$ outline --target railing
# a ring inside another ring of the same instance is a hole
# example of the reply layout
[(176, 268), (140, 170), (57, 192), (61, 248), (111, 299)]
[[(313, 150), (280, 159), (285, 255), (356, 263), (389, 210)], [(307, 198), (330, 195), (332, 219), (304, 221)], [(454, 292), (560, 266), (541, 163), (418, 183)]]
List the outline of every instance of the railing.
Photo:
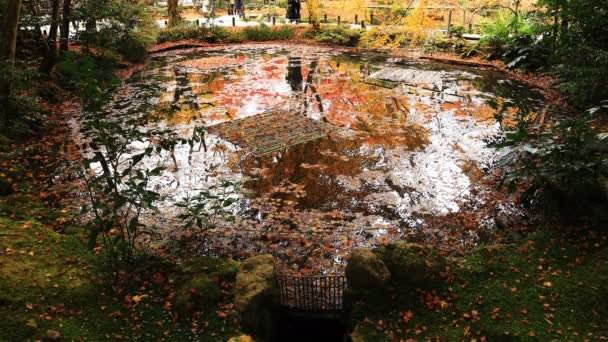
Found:
[(346, 276), (278, 276), (278, 284), (280, 292), (280, 304), (292, 310), (308, 312), (334, 312), (343, 310), (343, 294), (347, 285)]

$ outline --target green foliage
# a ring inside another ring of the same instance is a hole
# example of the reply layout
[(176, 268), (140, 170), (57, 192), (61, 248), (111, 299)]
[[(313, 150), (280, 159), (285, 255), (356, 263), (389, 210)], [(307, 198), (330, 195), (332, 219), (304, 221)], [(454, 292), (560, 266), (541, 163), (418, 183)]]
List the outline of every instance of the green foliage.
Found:
[(568, 100), (573, 104), (580, 108), (588, 104), (597, 103), (608, 98), (608, 70), (608, 63), (604, 63), (600, 65), (579, 65), (575, 66), (569, 65), (560, 65), (556, 73), (559, 79), (556, 85), (558, 89), (568, 96)]
[(455, 25), (451, 27), (450, 32), (452, 35), (453, 36), (458, 38), (462, 37), (465, 32), (465, 27), (461, 25)]
[[(147, 260), (137, 275), (143, 280), (132, 288), (123, 288), (120, 295), (98, 280), (104, 276), (104, 259), (86, 249), (83, 243), (82, 229), (66, 226), (60, 234), (49, 228), (46, 222), (54, 222), (56, 211), (42, 210), (42, 205), (25, 196), (16, 204), (15, 199), (1, 204), (11, 208), (12, 215), (0, 215), (0, 251), (0, 315), (0, 341), (24, 341), (45, 340), (46, 330), (55, 330), (61, 334), (60, 340), (69, 341), (85, 340), (98, 341), (127, 338), (144, 341), (154, 340), (191, 341), (226, 341), (239, 332), (238, 322), (233, 318), (226, 319), (218, 316), (217, 312), (222, 309), (217, 302), (207, 303), (206, 307), (197, 307), (197, 316), (178, 321), (175, 311), (177, 299), (168, 299), (175, 286), (184, 283), (193, 276), (206, 273), (212, 279), (222, 280), (215, 285), (230, 288), (235, 282), (236, 267), (233, 262), (208, 258), (208, 263), (202, 263), (199, 258), (178, 267), (166, 262), (161, 263), (157, 260)], [(230, 302), (231, 291), (222, 291), (225, 301)], [(141, 302), (126, 302), (137, 295), (141, 296)], [(205, 327), (204, 331), (191, 329), (193, 324)], [(178, 276), (173, 273), (176, 267), (182, 272)], [(133, 323), (132, 317), (137, 317), (137, 325)], [(43, 283), (37, 279), (49, 279)], [(158, 278), (151, 276), (158, 272)]]
[(18, 63), (14, 65), (10, 64), (5, 61), (0, 61), (0, 83), (11, 85), (10, 90), (5, 108), (0, 109), (0, 133), (13, 137), (28, 135), (36, 132), (44, 125), (45, 117), (45, 113), (37, 104), (37, 98), (25, 90), (31, 88), (36, 79), (37, 74), (30, 69)]
[(295, 33), (291, 27), (287, 26), (283, 26), (279, 29), (275, 29), (271, 28), (264, 24), (259, 25), (261, 26), (255, 27), (247, 27), (241, 32), (247, 41), (263, 41), (284, 40), (292, 39)]
[(352, 47), (357, 46), (362, 35), (362, 31), (358, 29), (351, 29), (341, 25), (339, 26), (322, 26), (319, 31), (310, 30), (305, 33), (305, 37), (315, 39), (317, 42), (334, 45), (347, 46)]
[(607, 309), (605, 297), (608, 293), (605, 284), (607, 267), (605, 262), (608, 255), (605, 242), (598, 242), (597, 234), (580, 232), (569, 236), (553, 231), (541, 231), (530, 236), (505, 245), (482, 246), (467, 256), (457, 259), (443, 287), (434, 291), (417, 290), (413, 293), (400, 289), (385, 295), (390, 299), (385, 303), (377, 304), (368, 297), (353, 304), (351, 327), (357, 326), (356, 334), (360, 341), (429, 340), (466, 341), (475, 336), (485, 337), (489, 341), (545, 341), (577, 339), (583, 331), (602, 335), (606, 324)]
[(543, 27), (538, 23), (539, 18), (535, 16), (531, 15), (524, 17), (505, 12), (499, 12), (496, 17), (495, 21), (485, 25), (483, 29), (484, 36), (479, 44), (484, 47), (489, 51), (489, 58), (500, 58), (506, 62), (508, 68), (519, 68), (531, 70), (539, 69), (547, 66), (550, 62), (551, 53), (550, 42), (547, 35), (543, 34)]
[(57, 70), (61, 84), (65, 87), (73, 91), (81, 97), (85, 110), (98, 110), (109, 98), (110, 91), (103, 91), (100, 89), (110, 90), (119, 82), (114, 78), (113, 74), (116, 64), (116, 59), (109, 56), (99, 56), (81, 55), (74, 52), (67, 51), (57, 65)]
[(189, 229), (196, 227), (200, 230), (215, 228), (220, 221), (233, 221), (235, 217), (233, 216), (234, 207), (238, 205), (239, 199), (238, 195), (240, 184), (228, 181), (221, 181), (220, 183), (205, 189), (199, 190), (195, 196), (189, 197), (177, 204), (177, 207), (183, 208), (184, 212), (177, 217), (184, 222), (185, 228)]
[(483, 54), (483, 50), (477, 43), (473, 42), (468, 42), (467, 40), (460, 38), (451, 38), (440, 36), (434, 37), (426, 41), (424, 47), (425, 51), (429, 52), (433, 52), (437, 51), (453, 53), (459, 55), (464, 58), (472, 57)]
[(482, 44), (490, 51), (490, 58), (501, 58), (511, 67), (529, 69), (550, 68), (558, 78), (558, 86), (579, 110), (598, 105), (599, 102), (608, 98), (608, 62), (608, 27), (605, 23), (607, 15), (605, 1), (597, 0), (568, 2), (561, 0), (540, 0), (538, 6), (543, 6), (544, 10), (516, 16), (512, 13), (500, 13), (494, 22), (485, 26)]
[[(513, 191), (520, 188), (524, 190), (525, 199), (540, 200), (549, 215), (561, 214), (554, 209), (563, 209), (564, 200), (571, 204), (564, 214), (578, 213), (578, 220), (595, 213), (590, 213), (597, 206), (607, 208), (608, 196), (608, 134), (595, 131), (592, 127), (600, 115), (608, 109), (608, 103), (604, 102), (602, 106), (587, 111), (582, 117), (573, 119), (568, 118), (558, 122), (546, 131), (535, 132), (527, 128), (528, 124), (522, 124), (508, 132), (503, 146), (509, 146), (511, 151), (503, 158), (504, 178), (501, 185)], [(605, 220), (601, 217), (592, 217), (592, 221)]]
[(172, 27), (160, 32), (158, 39), (158, 43), (171, 42), (175, 42), (183, 40), (195, 40), (210, 43), (220, 43), (227, 42), (230, 37), (230, 33), (225, 28), (217, 26), (208, 27), (200, 26), (200, 27), (195, 24), (187, 22), (184, 22), (179, 25)]
[(74, 19), (89, 22), (95, 21), (104, 23), (98, 25), (97, 29), (88, 29), (81, 33), (79, 37), (85, 44), (93, 44), (104, 49), (120, 53), (128, 60), (134, 62), (142, 62), (147, 56), (146, 49), (156, 41), (157, 27), (146, 5), (142, 2), (134, 2), (114, 0), (100, 2), (91, 0), (87, 0), (75, 8)]

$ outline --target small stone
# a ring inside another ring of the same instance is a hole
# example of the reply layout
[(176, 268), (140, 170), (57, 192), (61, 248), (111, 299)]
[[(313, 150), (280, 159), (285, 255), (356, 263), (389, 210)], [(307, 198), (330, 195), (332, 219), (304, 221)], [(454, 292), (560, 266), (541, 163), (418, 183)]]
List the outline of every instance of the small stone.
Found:
[(53, 341), (58, 340), (61, 336), (61, 335), (58, 331), (52, 330), (47, 330), (46, 333), (46, 338)]

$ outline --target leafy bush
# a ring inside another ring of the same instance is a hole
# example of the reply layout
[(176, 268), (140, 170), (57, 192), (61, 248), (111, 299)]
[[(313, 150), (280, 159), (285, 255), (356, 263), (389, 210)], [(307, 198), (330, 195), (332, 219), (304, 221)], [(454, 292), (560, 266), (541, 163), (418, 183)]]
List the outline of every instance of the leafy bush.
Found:
[(323, 43), (335, 45), (348, 46), (352, 47), (357, 46), (361, 38), (361, 30), (355, 29), (351, 29), (344, 26), (324, 26), (318, 31), (310, 30), (305, 33), (306, 37), (314, 39), (318, 42)]
[(184, 22), (179, 25), (172, 27), (160, 32), (158, 39), (158, 43), (171, 42), (175, 42), (183, 40), (194, 40), (203, 41), (209, 43), (217, 43), (226, 42), (229, 40), (230, 34), (225, 28), (217, 26), (208, 27), (200, 26), (200, 27), (192, 23)]
[(453, 36), (458, 38), (462, 37), (465, 32), (465, 30), (464, 26), (459, 25), (455, 25), (450, 28), (450, 32)]
[(103, 49), (113, 51), (122, 55), (128, 60), (134, 62), (142, 62), (147, 56), (147, 48), (156, 42), (157, 26), (144, 3), (117, 1), (112, 1), (100, 3), (88, 0), (75, 12), (75, 18), (81, 15), (83, 21), (96, 20), (103, 23), (98, 24), (97, 31), (93, 34), (82, 32), (79, 38), (84, 40), (85, 44), (92, 44)]
[(287, 26), (284, 26), (279, 29), (273, 29), (262, 23), (259, 27), (248, 27), (241, 32), (247, 41), (260, 41), (283, 40), (287, 40), (293, 38), (295, 33), (293, 29)]
[(505, 170), (502, 185), (512, 191), (523, 187), (525, 200), (539, 200), (548, 214), (577, 219), (591, 215), (596, 223), (600, 220), (607, 221), (608, 217), (597, 217), (597, 213), (608, 212), (608, 133), (599, 133), (592, 128), (601, 113), (608, 109), (608, 102), (604, 102), (602, 106), (591, 109), (579, 118), (573, 119), (569, 118), (559, 122), (546, 131), (532, 132), (523, 125), (506, 134), (506, 142), (501, 146), (508, 146), (510, 150), (501, 162)]
[(82, 97), (85, 108), (98, 107), (102, 105), (106, 98), (99, 96), (99, 89), (108, 89), (115, 85), (117, 81), (113, 76), (113, 70), (115, 69), (117, 61), (111, 55), (103, 56), (97, 56), (81, 55), (71, 51), (67, 51), (57, 65), (57, 72), (59, 76), (59, 81), (62, 86), (73, 91)]
[(24, 136), (33, 133), (43, 126), (45, 121), (44, 112), (37, 104), (37, 99), (33, 97), (25, 90), (31, 89), (32, 84), (35, 80), (36, 73), (25, 67), (18, 62), (14, 64), (4, 61), (0, 61), (0, 83), (5, 84), (10, 84), (10, 91), (7, 98), (3, 99), (5, 108), (0, 108), (0, 134), (5, 134), (10, 137)]
[(508, 68), (519, 68), (531, 70), (535, 70), (548, 66), (550, 62), (551, 52), (549, 38), (544, 34), (543, 29), (536, 16), (516, 16), (511, 13), (499, 12), (496, 17), (494, 22), (487, 24), (483, 27), (483, 35), (480, 45), (489, 51), (489, 59), (499, 58), (506, 62)]
[(452, 39), (447, 37), (441, 36), (437, 36), (439, 37), (434, 37), (426, 41), (425, 46), (424, 44), (425, 51), (430, 52), (440, 51), (441, 52), (448, 52), (457, 54), (464, 58), (467, 58), (482, 54), (482, 50), (477, 43), (467, 41), (461, 38), (457, 39)]

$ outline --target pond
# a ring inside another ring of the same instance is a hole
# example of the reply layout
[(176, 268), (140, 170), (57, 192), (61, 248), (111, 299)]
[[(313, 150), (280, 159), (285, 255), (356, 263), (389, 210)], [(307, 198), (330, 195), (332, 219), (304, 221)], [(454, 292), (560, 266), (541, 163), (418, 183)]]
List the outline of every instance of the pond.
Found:
[[(144, 112), (155, 118), (149, 124), (172, 128), (183, 137), (190, 137), (196, 127), (206, 127), (205, 143), (195, 147), (181, 146), (163, 162), (169, 167), (155, 183), (155, 189), (162, 194), (161, 213), (152, 218), (163, 234), (151, 245), (167, 252), (242, 256), (270, 252), (278, 258), (284, 270), (305, 273), (340, 272), (344, 257), (354, 247), (376, 245), (399, 239), (432, 243), (446, 250), (466, 249), (482, 241), (484, 235), (494, 229), (491, 214), (499, 206), (509, 206), (509, 199), (487, 180), (500, 153), (490, 144), (501, 137), (501, 125), (495, 118), (501, 114), (504, 124), (511, 122), (519, 111), (532, 112), (543, 102), (540, 94), (497, 73), (347, 50), (293, 45), (239, 45), (165, 52), (155, 55), (147, 67), (132, 76), (109, 106), (115, 115), (126, 116)], [(239, 183), (238, 202), (230, 207), (237, 219), (233, 222), (221, 222), (217, 228), (194, 236), (179, 229), (177, 201), (225, 181)], [(169, 243), (186, 233), (192, 243), (176, 245)]]

